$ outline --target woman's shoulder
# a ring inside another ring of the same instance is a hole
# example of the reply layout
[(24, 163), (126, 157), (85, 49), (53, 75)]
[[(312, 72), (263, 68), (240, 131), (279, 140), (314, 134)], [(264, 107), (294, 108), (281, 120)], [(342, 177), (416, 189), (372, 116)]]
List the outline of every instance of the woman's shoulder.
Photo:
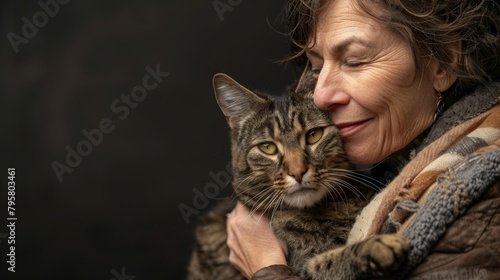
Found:
[[(496, 180), (480, 199), (475, 203), (449, 227), (444, 235), (432, 249), (422, 263), (417, 267), (408, 275), (407, 279), (500, 279), (500, 239), (498, 239), (498, 232), (500, 232), (500, 180)], [(460, 278), (464, 275), (468, 275), (468, 278)]]

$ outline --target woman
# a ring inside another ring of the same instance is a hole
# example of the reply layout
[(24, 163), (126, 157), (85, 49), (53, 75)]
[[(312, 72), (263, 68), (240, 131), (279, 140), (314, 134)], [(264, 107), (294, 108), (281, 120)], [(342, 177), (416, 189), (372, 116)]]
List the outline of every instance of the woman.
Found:
[[(339, 127), (349, 159), (354, 163), (363, 165), (381, 163), (386, 167), (384, 178), (392, 181), (363, 211), (354, 226), (348, 242), (355, 242), (373, 234), (396, 233), (406, 238), (412, 246), (406, 266), (400, 272), (408, 279), (500, 279), (500, 127), (499, 82), (500, 34), (500, 7), (494, 0), (429, 0), (425, 1), (405, 0), (290, 0), (288, 4), (292, 30), (291, 37), (296, 50), (294, 59), (306, 56), (317, 79), (314, 95), (316, 105), (329, 112), (334, 123)], [(248, 219), (249, 211), (239, 203), (228, 217), (228, 241), (231, 263), (249, 278), (256, 279), (296, 279), (286, 265), (286, 248), (273, 234), (264, 217), (255, 215)], [(400, 172), (394, 179), (389, 175)]]

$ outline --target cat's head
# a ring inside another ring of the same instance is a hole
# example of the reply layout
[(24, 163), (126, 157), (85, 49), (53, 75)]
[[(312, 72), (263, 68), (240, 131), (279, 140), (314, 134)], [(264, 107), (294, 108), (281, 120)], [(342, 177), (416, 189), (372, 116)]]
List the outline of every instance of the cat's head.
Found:
[(338, 170), (351, 168), (344, 152), (338, 130), (332, 123), (329, 116), (314, 105), (312, 97), (314, 81), (307, 75), (295, 85), (279, 95), (273, 95), (250, 91), (225, 74), (219, 73), (212, 78), (217, 102), (226, 117), (231, 130), (231, 144), (233, 175), (233, 187), (236, 194), (242, 202), (253, 209), (264, 210), (276, 209), (276, 207), (293, 208), (302, 208), (311, 206), (327, 197), (343, 192), (341, 188), (342, 183), (335, 179)]

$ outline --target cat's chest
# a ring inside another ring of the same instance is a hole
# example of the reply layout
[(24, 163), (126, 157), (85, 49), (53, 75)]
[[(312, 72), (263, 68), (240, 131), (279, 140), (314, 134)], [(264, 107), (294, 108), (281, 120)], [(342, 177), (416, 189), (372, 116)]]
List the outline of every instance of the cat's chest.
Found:
[(346, 243), (348, 234), (351, 228), (359, 209), (353, 205), (345, 204), (339, 204), (335, 205), (328, 205), (322, 208), (303, 210), (282, 210), (275, 212), (271, 220), (271, 224), (276, 234), (286, 245), (288, 253), (287, 260), (290, 266), (296, 269), (296, 273), (302, 274), (301, 268), (304, 261), (318, 254), (341, 246)]
[(276, 212), (271, 219), (271, 224), (277, 235), (281, 239), (290, 247), (297, 247), (299, 249), (307, 244), (308, 248), (312, 244), (316, 244), (316, 247), (330, 247), (345, 244), (349, 230), (351, 229), (359, 210), (356, 206), (343, 203), (336, 203), (321, 208), (302, 210), (281, 210)]

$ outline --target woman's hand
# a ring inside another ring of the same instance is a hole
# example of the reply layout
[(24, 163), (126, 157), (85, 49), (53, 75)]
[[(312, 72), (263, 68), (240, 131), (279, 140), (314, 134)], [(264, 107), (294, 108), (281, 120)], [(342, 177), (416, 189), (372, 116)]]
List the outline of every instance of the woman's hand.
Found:
[(286, 264), (286, 247), (274, 234), (266, 217), (259, 213), (250, 214), (249, 209), (239, 202), (227, 218), (227, 229), (228, 237), (227, 244), (230, 250), (230, 254), (229, 261), (249, 279), (257, 270), (275, 264)]

